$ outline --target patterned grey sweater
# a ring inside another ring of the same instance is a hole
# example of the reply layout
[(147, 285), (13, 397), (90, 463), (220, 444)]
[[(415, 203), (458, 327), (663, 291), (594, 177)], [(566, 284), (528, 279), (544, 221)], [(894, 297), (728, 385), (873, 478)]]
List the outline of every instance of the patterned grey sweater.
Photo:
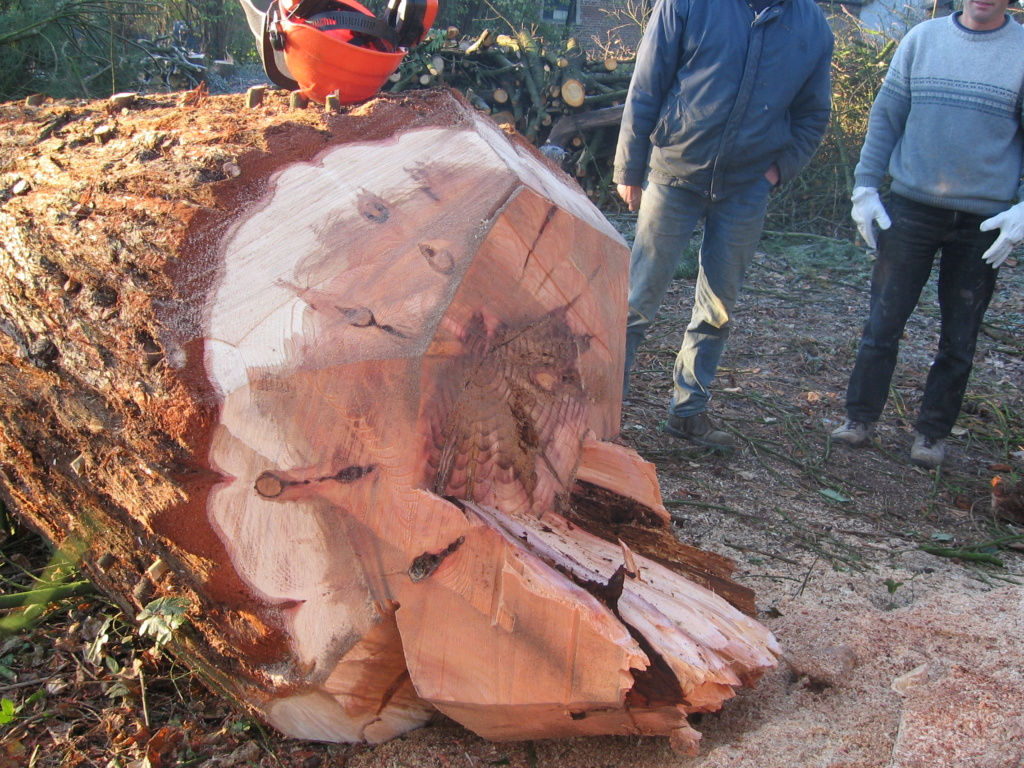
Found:
[(900, 44), (871, 110), (867, 135), (855, 173), (857, 186), (879, 187), (888, 171), (894, 193), (936, 207), (986, 215), (999, 213), (1023, 195), (1024, 153), (1024, 27), (1009, 19), (1000, 29), (978, 33), (961, 26), (960, 13), (915, 25)]

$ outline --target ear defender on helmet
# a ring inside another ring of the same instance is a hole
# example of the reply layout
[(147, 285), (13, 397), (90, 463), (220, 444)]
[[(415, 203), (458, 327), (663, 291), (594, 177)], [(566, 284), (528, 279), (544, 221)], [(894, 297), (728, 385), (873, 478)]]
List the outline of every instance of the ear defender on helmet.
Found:
[(385, 22), (355, 0), (273, 0), (264, 15), (253, 7), (250, 0), (239, 0), (245, 11), (250, 27), (256, 35), (265, 71), (272, 82), (285, 89), (298, 91), (307, 98), (322, 103), (335, 92), (342, 104), (358, 103), (374, 96), (397, 69), (409, 48), (422, 41), (436, 17), (437, 0), (391, 0)]
[(400, 46), (409, 48), (419, 44), (424, 38), (435, 20), (437, 11), (437, 0), (389, 0), (387, 11), (387, 22), (395, 31)]

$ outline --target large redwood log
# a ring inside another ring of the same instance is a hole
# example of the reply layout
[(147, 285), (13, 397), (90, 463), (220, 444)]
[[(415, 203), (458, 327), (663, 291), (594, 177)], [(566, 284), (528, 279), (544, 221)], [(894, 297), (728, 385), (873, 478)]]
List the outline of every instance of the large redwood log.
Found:
[(511, 739), (609, 733), (669, 734), (683, 750), (697, 744), (687, 714), (713, 710), (775, 663), (776, 641), (751, 618), (753, 595), (729, 579), (729, 560), (682, 545), (671, 532), (652, 466), (612, 440), (618, 431), (628, 252), (620, 237), (568, 177), (450, 93), (432, 92), (377, 100), (343, 114), (287, 110), (285, 96), (275, 93), (257, 110), (242, 110), (242, 97), (141, 101), (119, 112), (94, 105), (2, 108), (5, 201), (0, 209), (0, 453), (3, 499), (54, 541), (77, 553), (90, 576), (132, 615), (156, 596), (186, 596), (192, 622), (176, 636), (176, 649), (216, 687), (287, 734), (310, 739), (381, 742), (423, 724), (439, 709), (488, 739)]

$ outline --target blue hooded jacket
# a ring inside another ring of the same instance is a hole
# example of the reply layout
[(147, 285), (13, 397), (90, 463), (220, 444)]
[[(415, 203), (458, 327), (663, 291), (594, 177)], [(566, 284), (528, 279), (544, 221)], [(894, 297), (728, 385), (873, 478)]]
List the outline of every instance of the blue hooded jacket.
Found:
[(651, 182), (690, 188), (717, 200), (761, 177), (774, 162), (780, 170), (780, 184), (794, 178), (812, 156), (829, 122), (831, 93), (830, 70), (834, 36), (820, 8), (811, 0), (775, 0), (757, 15), (744, 0), (657, 0), (640, 46), (621, 125), (613, 175), (615, 183), (640, 186), (649, 162)]

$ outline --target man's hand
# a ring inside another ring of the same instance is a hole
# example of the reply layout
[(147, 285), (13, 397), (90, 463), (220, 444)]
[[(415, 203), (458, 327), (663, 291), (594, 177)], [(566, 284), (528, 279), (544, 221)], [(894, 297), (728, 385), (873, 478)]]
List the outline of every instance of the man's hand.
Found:
[(1006, 259), (1014, 248), (1024, 240), (1024, 202), (1020, 202), (1005, 211), (994, 216), (982, 222), (978, 228), (982, 231), (989, 231), (998, 228), (1000, 233), (993, 245), (982, 255), (982, 259), (991, 265), (994, 269), (999, 267)]
[(629, 211), (636, 211), (639, 207), (642, 194), (642, 190), (640, 186), (618, 184), (616, 190), (628, 207)]
[(851, 216), (857, 225), (859, 233), (869, 248), (875, 249), (877, 244), (874, 226), (876, 222), (881, 229), (888, 229), (891, 225), (891, 221), (881, 201), (876, 188), (868, 187), (856, 187), (853, 191), (851, 198), (853, 204)]
[(781, 177), (779, 168), (774, 162), (764, 174), (765, 177), (773, 187), (778, 185)]

